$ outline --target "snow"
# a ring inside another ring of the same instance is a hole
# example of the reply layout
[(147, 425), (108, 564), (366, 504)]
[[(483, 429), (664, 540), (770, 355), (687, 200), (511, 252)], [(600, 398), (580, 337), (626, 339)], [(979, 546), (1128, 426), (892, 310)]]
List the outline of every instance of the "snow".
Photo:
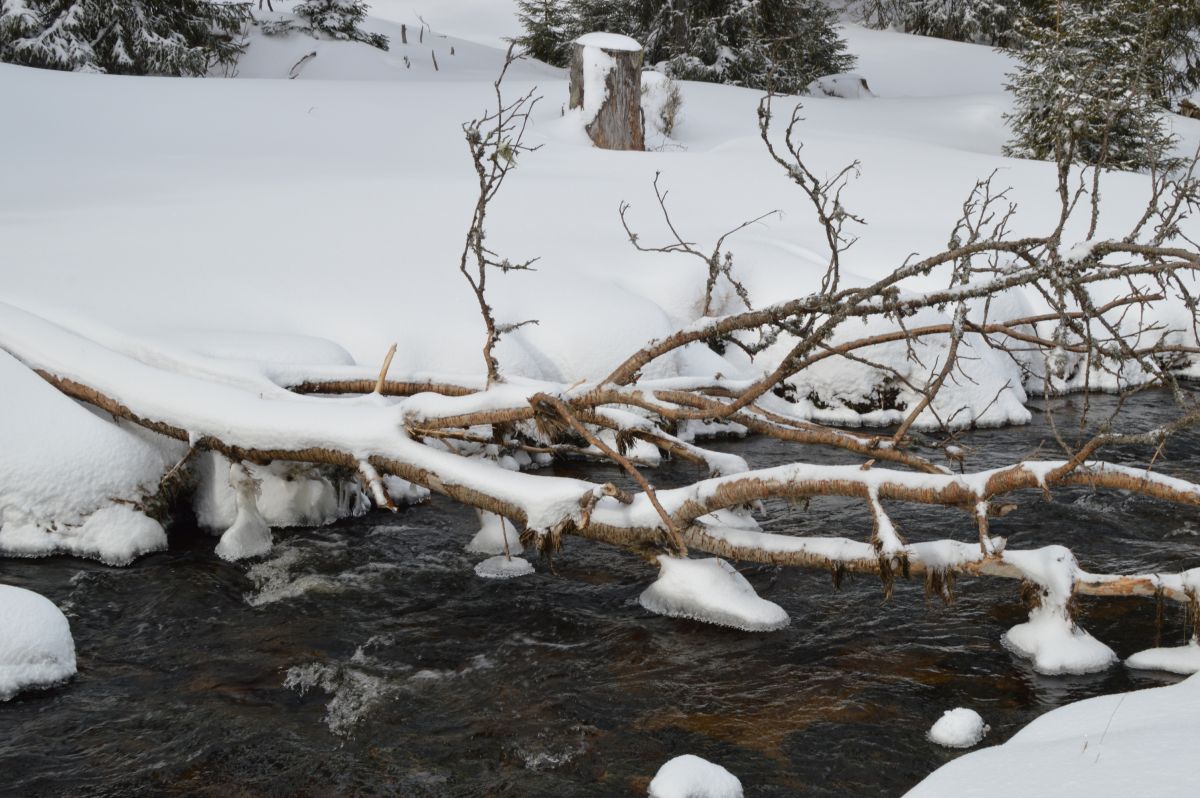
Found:
[(939, 768), (907, 794), (912, 798), (1000, 798), (1004, 796), (1053, 794), (1057, 798), (1089, 798), (1120, 795), (1191, 796), (1200, 780), (1200, 761), (1193, 755), (1200, 740), (1200, 676), (1193, 676), (1179, 684), (1089, 699), (1062, 707), (1037, 718), (1002, 745), (974, 751)]
[(857, 99), (876, 96), (870, 89), (865, 78), (858, 74), (844, 73), (819, 77), (807, 86), (806, 93), (815, 96), (837, 97), (845, 99)]
[(236, 514), (234, 522), (223, 534), (215, 550), (217, 555), (229, 562), (267, 554), (271, 550), (273, 543), (270, 527), (257, 508), (258, 483), (241, 464), (236, 463), (229, 466), (229, 482), (235, 492)]
[(1200, 673), (1200, 645), (1194, 637), (1187, 645), (1176, 647), (1163, 647), (1144, 650), (1132, 655), (1125, 660), (1126, 667), (1142, 670), (1156, 670), (1185, 675)]
[(945, 711), (933, 725), (928, 734), (930, 741), (947, 748), (969, 748), (979, 743), (990, 729), (976, 711), (968, 708), (959, 707)]
[(670, 760), (662, 765), (648, 787), (648, 798), (741, 798), (743, 791), (740, 780), (723, 767), (691, 754), (684, 754)]
[(13, 586), (0, 584), (0, 701), (6, 701), (23, 690), (50, 687), (64, 682), (76, 673), (75, 645), (66, 617), (50, 600), (34, 592)]
[(516, 528), (512, 522), (496, 514), (478, 510), (477, 514), (480, 520), (480, 529), (465, 548), (470, 552), (493, 555), (509, 554), (518, 556), (523, 550)]
[(535, 572), (534, 566), (526, 560), (520, 557), (507, 557), (503, 555), (497, 555), (484, 560), (477, 564), (474, 569), (477, 576), (488, 579), (509, 579), (528, 575)]
[(1001, 642), (1013, 652), (1032, 661), (1034, 669), (1043, 674), (1085, 674), (1104, 670), (1119, 660), (1108, 646), (1097, 640), (1076, 624), (1069, 615), (1067, 608), (1079, 570), (1073, 554), (1064, 547), (1055, 545), (1028, 551), (1005, 551), (1002, 555), (1005, 562), (1019, 568), (1028, 580), (1042, 587), (1039, 605), (1030, 610), (1028, 621), (1013, 628), (1004, 634)]
[(781, 607), (758, 596), (749, 583), (732, 565), (718, 558), (690, 559), (661, 555), (657, 558), (661, 569), (657, 580), (640, 595), (639, 602), (647, 610), (665, 616), (687, 618), (749, 631), (774, 631), (788, 626), (791, 620)]
[(579, 36), (574, 43), (589, 48), (600, 48), (606, 50), (635, 52), (643, 50), (642, 45), (633, 38), (619, 34), (600, 32), (593, 32)]

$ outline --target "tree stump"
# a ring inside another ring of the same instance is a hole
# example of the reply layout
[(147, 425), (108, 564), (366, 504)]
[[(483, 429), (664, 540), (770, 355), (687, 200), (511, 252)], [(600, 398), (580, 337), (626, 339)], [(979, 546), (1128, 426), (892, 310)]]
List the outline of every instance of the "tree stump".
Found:
[(644, 123), (641, 105), (641, 73), (643, 54), (642, 46), (630, 37), (605, 33), (589, 33), (574, 41), (570, 69), (570, 108), (581, 108), (586, 121), (586, 130), (596, 147), (619, 150), (644, 150)]

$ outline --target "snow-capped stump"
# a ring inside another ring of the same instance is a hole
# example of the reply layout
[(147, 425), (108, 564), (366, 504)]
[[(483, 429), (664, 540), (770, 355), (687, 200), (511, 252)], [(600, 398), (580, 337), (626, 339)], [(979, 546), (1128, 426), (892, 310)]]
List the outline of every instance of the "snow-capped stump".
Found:
[(477, 564), (474, 569), (477, 576), (490, 579), (507, 579), (519, 577), (531, 574), (535, 572), (534, 566), (526, 560), (520, 557), (507, 557), (503, 555), (498, 555), (484, 560)]
[(747, 580), (727, 562), (718, 558), (698, 560), (661, 555), (658, 559), (660, 566), (659, 578), (640, 595), (639, 602), (647, 610), (664, 616), (685, 618), (750, 631), (774, 631), (787, 627), (791, 620), (781, 607), (758, 596)]
[(466, 547), (468, 552), (493, 555), (520, 555), (523, 551), (523, 547), (519, 540), (519, 536), (513, 523), (499, 515), (478, 509), (477, 513), (480, 520), (480, 529)]
[(1156, 670), (1185, 675), (1200, 673), (1200, 643), (1194, 637), (1187, 645), (1176, 647), (1165, 647), (1153, 648), (1135, 653), (1125, 660), (1126, 667), (1142, 670)]
[(632, 38), (611, 33), (588, 33), (574, 41), (570, 66), (570, 109), (581, 108), (586, 129), (594, 144), (599, 148), (619, 150), (645, 150), (643, 114), (641, 108), (641, 72), (643, 57), (642, 46)]
[(230, 466), (230, 484), (235, 490), (237, 510), (235, 521), (223, 535), (215, 550), (222, 559), (234, 561), (265, 554), (271, 550), (273, 543), (270, 527), (259, 511), (257, 504), (258, 484), (242, 465), (235, 463)]
[(854, 99), (876, 96), (870, 89), (865, 78), (860, 75), (849, 73), (821, 76), (808, 84), (806, 91), (809, 95)]
[(1090, 673), (1105, 670), (1118, 660), (1115, 653), (1076, 624), (1067, 610), (1079, 569), (1073, 553), (1065, 547), (1056, 545), (1028, 551), (1005, 551), (1002, 556), (1005, 562), (1017, 567), (1029, 582), (1040, 588), (1036, 605), (1030, 610), (1029, 621), (1012, 628), (1002, 638), (1003, 644), (1015, 653), (1032, 661), (1035, 671), (1049, 675)]
[(9, 585), (0, 585), (0, 701), (7, 701), (22, 690), (49, 687), (64, 682), (76, 673), (75, 647), (67, 619), (53, 603), (37, 593)]
[(648, 787), (648, 798), (742, 798), (743, 790), (740, 780), (725, 768), (695, 755), (686, 754), (674, 758), (662, 765)]
[(928, 732), (928, 740), (942, 746), (952, 748), (968, 748), (978, 744), (991, 729), (976, 711), (966, 708), (958, 707), (944, 712), (941, 718), (936, 721)]

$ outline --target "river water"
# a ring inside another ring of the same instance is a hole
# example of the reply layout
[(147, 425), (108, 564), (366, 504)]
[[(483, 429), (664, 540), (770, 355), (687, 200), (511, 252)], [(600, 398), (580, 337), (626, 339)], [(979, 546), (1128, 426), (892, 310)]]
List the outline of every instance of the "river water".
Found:
[[(423, 505), (316, 529), (276, 530), (276, 551), (258, 564), (227, 564), (213, 555), (214, 540), (181, 521), (171, 532), (171, 549), (120, 569), (72, 559), (0, 560), (0, 581), (41, 592), (67, 611), (77, 643), (79, 675), (67, 685), (0, 703), (0, 793), (7, 795), (216, 795), (588, 796), (641, 794), (660, 763), (691, 752), (722, 764), (741, 778), (748, 796), (893, 796), (959, 754), (930, 744), (923, 735), (945, 708), (971, 706), (992, 726), (986, 743), (1001, 743), (1034, 717), (1065, 703), (1099, 694), (1167, 683), (1174, 677), (1114, 669), (1087, 677), (1042, 677), (1000, 647), (1000, 634), (1024, 619), (1015, 581), (960, 579), (955, 604), (926, 603), (921, 583), (899, 583), (886, 604), (877, 579), (852, 576), (835, 592), (828, 574), (754, 566), (741, 568), (760, 594), (787, 609), (793, 624), (781, 633), (752, 634), (650, 615), (636, 601), (654, 574), (641, 560), (605, 546), (570, 538), (550, 568), (511, 582), (477, 579), (463, 547), (475, 529), (473, 512), (437, 498)], [(1091, 571), (1174, 570), (1200, 565), (1200, 513), (1134, 497), (1073, 490), (1048, 502), (1035, 492), (1019, 496), (1019, 509), (992, 526), (1015, 548), (1065, 543)], [(1144, 599), (1082, 601), (1084, 626), (1123, 656), (1155, 644), (1155, 603)], [(774, 506), (770, 531), (869, 537), (870, 523), (859, 503), (826, 498), (806, 507)], [(1041, 416), (1031, 426), (972, 433), (968, 468), (977, 469), (1042, 452), (1054, 457)], [(973, 538), (971, 521), (958, 511), (892, 507), (908, 539)], [(834, 462), (836, 455), (760, 440), (715, 443), (761, 467), (801, 459)], [(1169, 473), (1200, 479), (1200, 447), (1195, 436), (1174, 441), (1160, 462)], [(1167, 397), (1147, 394), (1133, 402), (1122, 428), (1150, 426), (1170, 413)], [(1183, 643), (1183, 610), (1168, 607), (1163, 644)], [(672, 463), (652, 475), (661, 486), (696, 477), (690, 466)], [(561, 472), (620, 481), (620, 474), (601, 466), (565, 466)], [(1081, 406), (1078, 396), (1056, 402), (1063, 423)]]

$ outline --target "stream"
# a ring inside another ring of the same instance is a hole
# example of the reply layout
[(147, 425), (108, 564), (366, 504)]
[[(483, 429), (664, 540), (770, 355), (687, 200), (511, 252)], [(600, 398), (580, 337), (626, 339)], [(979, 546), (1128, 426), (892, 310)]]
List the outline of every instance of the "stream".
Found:
[[(424, 504), (314, 529), (275, 530), (276, 550), (257, 563), (225, 564), (212, 552), (216, 540), (183, 519), (170, 530), (170, 549), (121, 569), (64, 557), (0, 561), (0, 581), (43, 593), (66, 612), (76, 639), (79, 675), (66, 685), (0, 702), (0, 794), (16, 796), (262, 795), (541, 796), (641, 795), (660, 764), (687, 752), (720, 763), (740, 778), (748, 796), (896, 796), (960, 753), (928, 743), (924, 734), (943, 711), (961, 705), (978, 710), (992, 729), (983, 744), (997, 744), (1049, 709), (1090, 696), (1175, 682), (1179, 677), (1114, 669), (1083, 677), (1042, 677), (999, 645), (1002, 632), (1025, 619), (1016, 581), (960, 578), (956, 603), (925, 600), (922, 581), (900, 582), (886, 604), (877, 578), (851, 576), (835, 591), (828, 573), (743, 564), (739, 567), (760, 594), (787, 609), (793, 624), (779, 633), (754, 634), (651, 615), (636, 602), (654, 574), (637, 556), (571, 537), (552, 564), (535, 560), (537, 574), (508, 581), (478, 579), (463, 548), (477, 527), (473, 510), (436, 498)], [(991, 526), (1014, 549), (1064, 543), (1090, 571), (1178, 570), (1200, 565), (1200, 512), (1132, 496), (1073, 489), (1046, 501), (1037, 491), (1017, 495), (1018, 509)], [(1123, 657), (1155, 644), (1155, 603), (1148, 599), (1082, 599), (1082, 625)], [(768, 531), (869, 538), (871, 522), (860, 501), (819, 498), (809, 506), (771, 505)], [(1056, 457), (1050, 431), (1037, 403), (1031, 425), (963, 435), (969, 471), (1033, 456)], [(889, 505), (899, 529), (911, 540), (975, 537), (971, 518), (955, 510)], [(750, 438), (713, 443), (761, 468), (790, 461), (847, 462), (836, 453)], [(1147, 392), (1126, 406), (1122, 429), (1142, 429), (1172, 417), (1169, 396)], [(1159, 461), (1165, 473), (1200, 479), (1200, 438), (1175, 438)], [(650, 475), (662, 487), (697, 478), (694, 466), (671, 462)], [(568, 463), (558, 473), (624, 482), (613, 467)], [(1183, 609), (1168, 605), (1162, 644), (1183, 644)], [(1057, 421), (1068, 429), (1084, 399), (1056, 399)]]

